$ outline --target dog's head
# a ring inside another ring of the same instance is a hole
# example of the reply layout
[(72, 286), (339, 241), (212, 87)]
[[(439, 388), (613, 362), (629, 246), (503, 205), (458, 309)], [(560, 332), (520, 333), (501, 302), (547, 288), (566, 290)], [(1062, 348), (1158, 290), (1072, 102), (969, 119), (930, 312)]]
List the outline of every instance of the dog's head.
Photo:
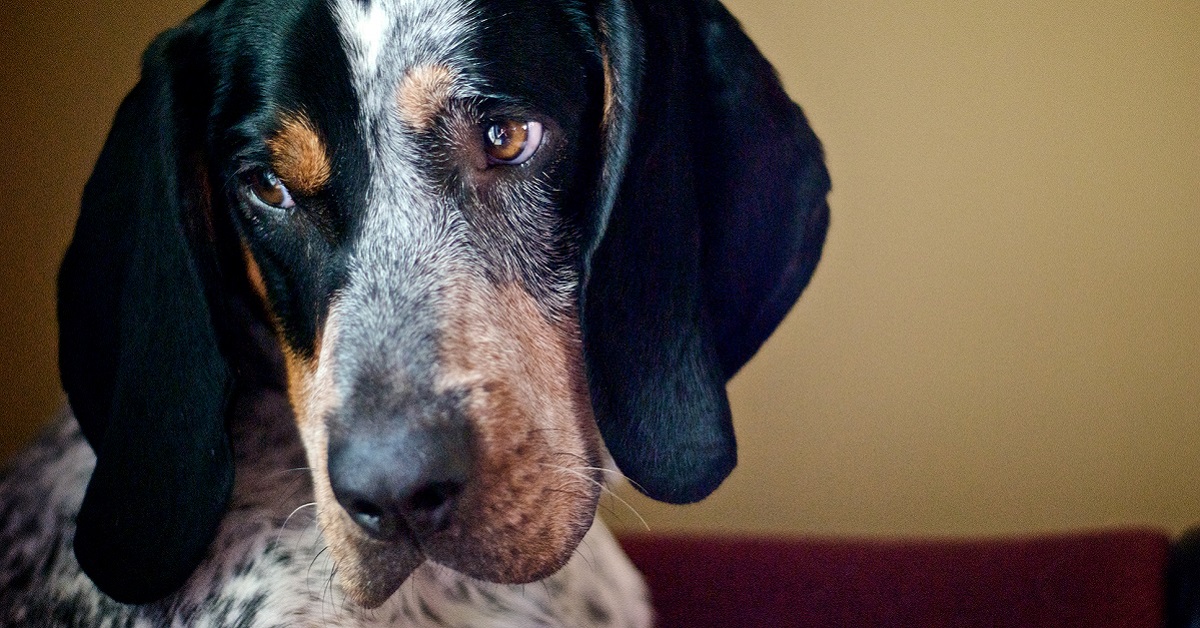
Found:
[[(98, 459), (78, 520), (75, 554), (99, 587), (120, 601), (148, 602), (180, 586), (204, 555), (230, 495), (234, 470), (226, 422), (230, 395), (277, 381), (287, 389), (311, 468), (320, 524), (348, 595), (367, 606), (380, 604), (426, 558), (486, 581), (516, 583), (545, 577), (565, 563), (592, 521), (601, 481), (602, 440), (623, 472), (648, 496), (682, 504), (714, 491), (735, 464), (735, 446), (724, 385), (782, 319), (814, 271), (826, 230), (828, 181), (819, 143), (769, 67), (729, 14), (714, 0), (215, 0), (149, 47), (140, 82), (124, 102), (84, 195), (79, 223), (60, 276), (61, 370), (71, 404)], [(251, 356), (246, 326), (270, 328), (283, 366), (274, 374)]]

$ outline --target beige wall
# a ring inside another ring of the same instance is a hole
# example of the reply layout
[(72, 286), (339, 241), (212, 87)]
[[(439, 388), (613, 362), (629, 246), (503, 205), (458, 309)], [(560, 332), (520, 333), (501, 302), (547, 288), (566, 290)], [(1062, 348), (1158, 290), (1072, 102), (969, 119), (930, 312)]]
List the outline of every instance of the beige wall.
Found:
[(43, 2), (20, 2), (0, 10), (0, 341), (5, 351), (0, 370), (0, 459), (34, 434), (41, 421), (63, 402), (57, 372), (54, 308), (54, 277), (77, 215), (79, 194), (97, 156), (117, 105), (136, 80), (140, 54), (154, 34), (186, 15), (194, 7), (179, 1), (148, 7), (131, 0), (115, 0), (90, 3), (75, 0), (50, 0)]
[[(730, 480), (705, 504), (684, 508), (660, 506), (621, 492), (654, 530), (700, 529), (858, 533), (966, 533), (1027, 531), (1141, 522), (1178, 530), (1200, 518), (1200, 194), (1200, 5), (1192, 0), (1146, 2), (1018, 1), (803, 2), (795, 0), (730, 0), (729, 4), (775, 64), (825, 142), (834, 179), (834, 222), (824, 260), (810, 289), (776, 336), (731, 385), (742, 463)], [(53, 357), (52, 277), (75, 214), (74, 204), (118, 100), (135, 78), (137, 55), (154, 32), (185, 14), (189, 7), (104, 9), (55, 1), (8, 12), (1, 33), (0, 175), (5, 225), (0, 231), (0, 321), (9, 352), (0, 364), (2, 449), (11, 451), (59, 401)], [(607, 506), (618, 525), (639, 526), (628, 508), (614, 501)]]

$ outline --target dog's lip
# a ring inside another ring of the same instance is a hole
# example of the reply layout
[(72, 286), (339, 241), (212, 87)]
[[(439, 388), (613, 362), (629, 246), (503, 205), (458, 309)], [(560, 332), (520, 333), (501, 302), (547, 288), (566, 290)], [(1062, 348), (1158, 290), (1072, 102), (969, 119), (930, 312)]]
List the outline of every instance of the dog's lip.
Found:
[[(473, 574), (470, 568), (454, 567), (460, 560), (459, 552), (463, 551), (462, 542), (446, 529), (421, 540), (402, 524), (404, 531), (402, 538), (395, 540), (380, 540), (367, 535), (360, 530), (353, 539), (354, 551), (358, 556), (355, 573), (344, 575), (343, 588), (350, 599), (367, 609), (377, 608), (383, 604), (427, 561), (448, 567), (475, 579), (490, 582), (505, 583), (509, 580), (498, 574)], [(551, 567), (548, 572), (553, 572), (556, 567)]]
[(497, 584), (524, 584), (542, 579), (552, 574), (562, 567), (572, 552), (556, 561), (548, 561), (534, 568), (519, 572), (512, 571), (511, 566), (489, 569), (474, 562), (480, 556), (471, 546), (471, 542), (448, 530), (421, 540), (412, 537), (399, 541), (381, 541), (368, 538), (361, 548), (364, 554), (377, 556), (391, 564), (417, 555), (421, 558), (409, 570), (371, 573), (370, 586), (351, 598), (368, 608), (373, 608), (383, 603), (426, 561), (448, 568), (479, 581)]
[(445, 530), (422, 539), (418, 546), (427, 560), (479, 581), (502, 585), (526, 584), (544, 579), (561, 569), (576, 552), (579, 545), (595, 520), (596, 502), (578, 512), (579, 523), (571, 533), (565, 536), (555, 550), (536, 552), (522, 551), (532, 549), (521, 544), (530, 543), (529, 539), (506, 538), (503, 531), (495, 529), (483, 534), (460, 521)]

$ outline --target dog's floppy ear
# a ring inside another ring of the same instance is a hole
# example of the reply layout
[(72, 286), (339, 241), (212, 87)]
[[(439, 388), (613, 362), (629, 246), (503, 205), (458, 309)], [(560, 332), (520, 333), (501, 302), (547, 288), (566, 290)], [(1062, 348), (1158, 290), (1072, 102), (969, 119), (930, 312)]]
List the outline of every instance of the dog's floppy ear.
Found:
[(200, 562), (223, 514), (233, 482), (232, 456), (224, 422), (230, 374), (220, 351), (205, 286), (214, 270), (213, 257), (193, 242), (211, 231), (206, 178), (201, 157), (210, 80), (198, 49), (204, 46), (206, 17), (202, 12), (181, 26), (160, 36), (145, 54), (141, 80), (121, 105), (106, 143), (83, 194), (81, 215), (59, 275), (60, 371), (69, 402), (98, 459), (77, 519), (75, 552), (81, 566), (101, 590), (121, 602), (142, 603), (158, 599), (178, 588)]
[(585, 232), (585, 281), (582, 315), (590, 388), (601, 433), (620, 468), (647, 496), (681, 504), (704, 498), (720, 484), (736, 464), (736, 446), (724, 384), (753, 355), (789, 310), (815, 270), (828, 224), (826, 197), (830, 185), (820, 145), (799, 108), (787, 97), (775, 73), (724, 7), (714, 0), (604, 0), (595, 8), (606, 72), (605, 141), (598, 210)]

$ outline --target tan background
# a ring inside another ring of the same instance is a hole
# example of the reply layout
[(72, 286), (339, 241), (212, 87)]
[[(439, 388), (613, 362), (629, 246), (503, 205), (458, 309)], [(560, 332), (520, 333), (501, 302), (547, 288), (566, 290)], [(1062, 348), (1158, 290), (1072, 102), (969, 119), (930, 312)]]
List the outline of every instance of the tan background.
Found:
[[(834, 223), (824, 259), (810, 290), (771, 342), (731, 385), (743, 463), (710, 501), (687, 509), (655, 505), (624, 493), (654, 530), (697, 529), (890, 534), (1006, 533), (1133, 523), (1180, 529), (1200, 519), (1200, 76), (1200, 4), (1192, 0), (1129, 2), (1056, 0), (843, 2), (734, 0), (728, 3), (775, 64), (825, 142), (834, 179)], [(61, 401), (54, 358), (53, 277), (74, 220), (77, 198), (118, 101), (135, 80), (138, 56), (152, 35), (190, 12), (193, 3), (170, 2), (156, 8), (126, 0), (75, 4), (55, 1), (6, 8), (0, 28), (0, 328), (6, 353), (0, 364), (0, 456), (17, 448)], [(640, 526), (628, 508), (612, 500), (606, 507), (619, 526)]]

